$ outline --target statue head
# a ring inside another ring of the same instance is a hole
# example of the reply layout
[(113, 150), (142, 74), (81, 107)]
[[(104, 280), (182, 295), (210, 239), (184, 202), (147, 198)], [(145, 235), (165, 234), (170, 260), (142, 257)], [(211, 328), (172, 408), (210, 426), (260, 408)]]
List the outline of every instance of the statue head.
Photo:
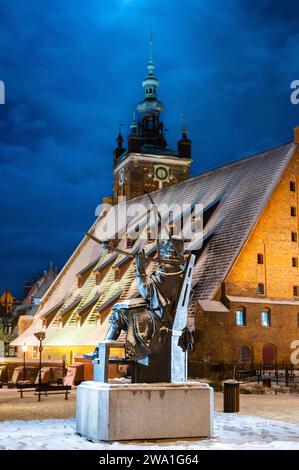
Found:
[(160, 246), (160, 251), (161, 259), (165, 261), (170, 260), (182, 260), (183, 255), (184, 251), (184, 243), (182, 239), (174, 238), (170, 238), (168, 239), (162, 240)]

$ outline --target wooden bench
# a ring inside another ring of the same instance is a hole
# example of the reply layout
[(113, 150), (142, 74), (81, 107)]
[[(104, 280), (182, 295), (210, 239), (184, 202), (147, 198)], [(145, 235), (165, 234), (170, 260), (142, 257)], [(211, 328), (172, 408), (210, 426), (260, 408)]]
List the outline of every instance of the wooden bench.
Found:
[(39, 385), (36, 385), (35, 390), (36, 390), (35, 395), (42, 395), (42, 394), (46, 396), (51, 395), (60, 394), (64, 393), (65, 395), (65, 400), (68, 400), (68, 396), (71, 391), (71, 385), (64, 385), (44, 384)]
[(256, 369), (249, 369), (247, 370), (240, 370), (236, 372), (236, 380), (240, 381), (242, 380), (246, 380), (251, 378), (258, 377), (258, 370)]
[(26, 392), (35, 392), (34, 395), (43, 395), (47, 396), (51, 394), (60, 394), (64, 393), (65, 395), (65, 400), (68, 400), (68, 394), (71, 393), (71, 386), (69, 385), (62, 385), (56, 384), (58, 385), (50, 384), (41, 384), (39, 387), (39, 384), (27, 384), (17, 383), (17, 390), (20, 394), (20, 397), (23, 398), (23, 393)]
[(17, 382), (16, 384), (17, 392), (21, 393), (20, 394), (20, 398), (23, 398), (23, 393), (26, 392), (31, 392), (35, 390), (36, 386), (36, 384), (28, 383), (19, 383)]

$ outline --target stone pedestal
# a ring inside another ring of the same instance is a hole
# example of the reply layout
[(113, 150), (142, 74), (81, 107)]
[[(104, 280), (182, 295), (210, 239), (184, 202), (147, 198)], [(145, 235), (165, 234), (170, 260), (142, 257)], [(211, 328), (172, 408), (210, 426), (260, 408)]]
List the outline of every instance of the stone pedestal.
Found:
[(94, 442), (143, 439), (188, 438), (210, 437), (213, 432), (213, 389), (206, 384), (198, 382), (172, 383), (142, 384), (117, 384), (88, 381), (80, 384), (77, 390), (77, 401), (76, 432)]

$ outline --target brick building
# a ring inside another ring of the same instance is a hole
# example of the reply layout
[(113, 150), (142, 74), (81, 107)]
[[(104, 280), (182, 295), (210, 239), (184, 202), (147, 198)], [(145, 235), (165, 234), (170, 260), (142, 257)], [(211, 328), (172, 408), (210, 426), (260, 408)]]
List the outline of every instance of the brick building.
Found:
[(14, 298), (10, 291), (7, 288), (0, 297), (0, 314), (3, 315), (8, 315), (11, 311), (13, 308), (15, 299)]
[[(114, 203), (119, 196), (127, 196), (128, 205), (139, 202), (149, 209), (150, 203), (146, 194), (150, 190), (156, 203), (172, 204), (182, 200), (193, 206), (197, 203), (203, 204), (203, 238), (196, 235), (186, 243), (186, 250), (197, 255), (189, 309), (189, 326), (195, 330), (195, 350), (190, 355), (191, 373), (197, 375), (205, 364), (241, 364), (245, 366), (260, 362), (270, 365), (278, 361), (290, 362), (290, 343), (299, 337), (298, 210), (299, 128), (295, 128), (295, 137), (293, 142), (190, 178), (191, 143), (184, 128), (177, 152), (167, 149), (161, 115), (163, 107), (157, 96), (158, 81), (155, 77), (152, 57), (150, 56), (147, 76), (143, 82), (145, 98), (138, 107), (140, 118), (138, 122), (134, 116), (128, 143), (128, 150), (123, 149), (123, 137), (119, 134), (114, 155)], [(28, 355), (35, 356), (38, 345), (33, 333), (42, 328), (46, 329), (44, 356), (49, 359), (65, 358), (69, 364), (76, 354), (88, 353), (105, 335), (112, 306), (116, 301), (136, 297), (137, 287), (134, 278), (134, 262), (131, 257), (105, 250), (91, 239), (85, 236), (43, 298), (32, 323), (12, 344), (19, 347), (25, 342), (30, 346)], [(129, 237), (118, 241), (118, 247), (135, 252), (143, 246), (147, 254), (154, 259), (148, 263), (148, 271), (155, 268), (155, 243), (149, 239), (133, 242)], [(92, 233), (106, 221), (107, 214), (102, 212), (91, 229)], [(128, 230), (138, 229), (142, 234), (143, 226), (133, 218)]]

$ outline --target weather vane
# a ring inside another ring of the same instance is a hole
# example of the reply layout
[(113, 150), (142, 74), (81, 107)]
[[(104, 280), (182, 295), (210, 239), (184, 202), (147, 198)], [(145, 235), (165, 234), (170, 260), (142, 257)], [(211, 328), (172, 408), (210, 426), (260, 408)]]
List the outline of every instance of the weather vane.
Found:
[(154, 32), (151, 26), (150, 30), (150, 34), (149, 49), (149, 59), (152, 60), (153, 56), (153, 42), (156, 32), (155, 34), (155, 30)]

